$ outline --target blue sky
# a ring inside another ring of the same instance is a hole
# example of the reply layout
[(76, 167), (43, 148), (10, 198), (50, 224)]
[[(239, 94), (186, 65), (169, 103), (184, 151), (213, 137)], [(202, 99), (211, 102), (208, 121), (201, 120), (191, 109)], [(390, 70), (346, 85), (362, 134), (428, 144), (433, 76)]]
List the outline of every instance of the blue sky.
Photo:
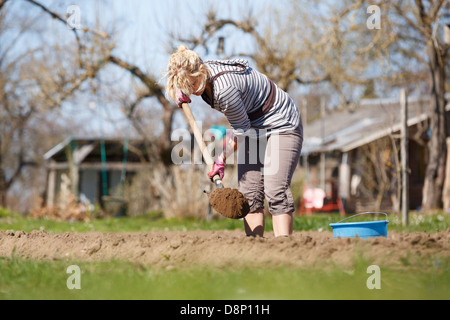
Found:
[[(150, 67), (157, 72), (164, 68), (168, 58), (168, 38), (170, 32), (175, 32), (183, 36), (198, 34), (200, 23), (205, 20), (206, 12), (211, 5), (218, 9), (219, 15), (224, 18), (240, 18), (250, 7), (257, 12), (263, 11), (269, 6), (280, 2), (265, 0), (230, 0), (226, 1), (198, 0), (111, 0), (107, 1), (80, 1), (80, 6), (82, 17), (82, 22), (86, 21), (91, 27), (96, 14), (101, 18), (101, 28), (115, 28), (118, 36), (117, 55), (123, 54), (130, 57), (140, 65)], [(77, 1), (72, 0), (65, 3), (76, 4)]]

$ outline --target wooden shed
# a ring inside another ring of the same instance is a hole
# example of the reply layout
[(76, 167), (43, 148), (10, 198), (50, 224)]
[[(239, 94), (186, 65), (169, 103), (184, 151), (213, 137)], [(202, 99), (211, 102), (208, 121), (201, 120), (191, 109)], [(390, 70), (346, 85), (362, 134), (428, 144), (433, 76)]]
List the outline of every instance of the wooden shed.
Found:
[[(345, 204), (348, 211), (356, 212), (365, 211), (372, 211), (376, 208), (389, 211), (398, 209), (400, 176), (398, 171), (399, 165), (399, 138), (401, 125), (400, 120), (401, 109), (399, 99), (368, 99), (362, 101), (357, 107), (341, 111), (336, 111), (312, 123), (304, 125), (304, 142), (302, 152), (302, 165), (306, 172), (306, 181), (310, 186), (325, 189), (326, 194), (337, 193)], [(427, 162), (427, 143), (430, 137), (429, 117), (432, 111), (429, 109), (430, 97), (426, 96), (408, 99), (408, 109), (407, 124), (408, 128), (409, 180), (409, 209), (419, 209), (422, 202), (422, 192)], [(450, 104), (446, 103), (447, 116), (450, 124)], [(369, 190), (367, 185), (373, 182), (373, 189)], [(386, 186), (380, 185), (386, 182)]]
[(47, 172), (46, 205), (51, 206), (55, 205), (63, 190), (67, 190), (81, 200), (94, 204), (99, 204), (103, 206), (105, 197), (113, 195), (117, 195), (118, 189), (123, 188), (125, 181), (133, 176), (137, 171), (151, 167), (150, 159), (144, 141), (109, 138), (85, 138), (69, 137), (54, 147), (45, 154)]

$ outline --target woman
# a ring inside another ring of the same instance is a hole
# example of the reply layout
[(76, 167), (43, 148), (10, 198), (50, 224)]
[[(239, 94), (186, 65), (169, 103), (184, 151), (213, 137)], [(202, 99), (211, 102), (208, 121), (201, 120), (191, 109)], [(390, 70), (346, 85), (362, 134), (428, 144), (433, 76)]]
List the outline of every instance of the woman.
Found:
[[(290, 189), (291, 179), (300, 157), (303, 139), (302, 123), (299, 111), (288, 94), (279, 88), (264, 75), (250, 67), (247, 61), (242, 59), (228, 60), (203, 61), (198, 54), (181, 45), (177, 52), (170, 57), (167, 72), (166, 94), (181, 107), (182, 102), (192, 102), (188, 97), (192, 94), (201, 96), (206, 103), (226, 116), (233, 130), (234, 137), (230, 139), (223, 153), (218, 156), (209, 175), (210, 178), (217, 174), (223, 179), (226, 160), (237, 148), (239, 142), (242, 153), (238, 152), (238, 173), (239, 189), (249, 200), (250, 212), (244, 219), (246, 235), (263, 236), (264, 230), (264, 198), (266, 198), (272, 218), (275, 237), (292, 234), (293, 214), (295, 209)], [(264, 157), (255, 156), (256, 151)]]

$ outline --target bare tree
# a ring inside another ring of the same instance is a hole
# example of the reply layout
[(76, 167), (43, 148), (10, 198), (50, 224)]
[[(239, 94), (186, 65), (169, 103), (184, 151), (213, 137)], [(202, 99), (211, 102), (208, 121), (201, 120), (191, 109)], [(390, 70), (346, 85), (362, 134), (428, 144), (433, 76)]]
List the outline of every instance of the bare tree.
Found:
[[(5, 206), (7, 192), (20, 178), (27, 166), (36, 166), (40, 159), (36, 158), (41, 156), (32, 152), (33, 143), (39, 143), (31, 133), (34, 125), (33, 120), (40, 117), (50, 110), (60, 108), (62, 103), (80, 89), (83, 84), (93, 78), (106, 64), (97, 58), (104, 53), (99, 51), (96, 46), (89, 46), (77, 33), (75, 39), (77, 46), (57, 44), (51, 45), (44, 43), (38, 47), (29, 47), (24, 44), (26, 37), (35, 31), (35, 21), (28, 21), (24, 16), (18, 16), (9, 8), (15, 3), (3, 1), (0, 7), (0, 37), (2, 44), (0, 48), (0, 183), (0, 206)], [(101, 48), (109, 52), (113, 46), (104, 44)], [(10, 29), (18, 29), (15, 36), (11, 38)], [(34, 5), (39, 5), (34, 1), (30, 1)]]
[(428, 158), (423, 193), (422, 208), (426, 211), (442, 207), (442, 194), (445, 176), (446, 158), (447, 151), (446, 138), (450, 133), (445, 110), (446, 101), (445, 94), (448, 83), (449, 51), (450, 45), (443, 42), (443, 17), (450, 15), (450, 2), (443, 0), (430, 1), (422, 0), (413, 1), (397, 1), (383, 4), (392, 15), (387, 17), (388, 23), (396, 25), (398, 30), (396, 37), (399, 44), (395, 47), (401, 49), (405, 56), (411, 57), (427, 71), (427, 81), (430, 85), (428, 92), (432, 98), (429, 106), (431, 135), (428, 145)]

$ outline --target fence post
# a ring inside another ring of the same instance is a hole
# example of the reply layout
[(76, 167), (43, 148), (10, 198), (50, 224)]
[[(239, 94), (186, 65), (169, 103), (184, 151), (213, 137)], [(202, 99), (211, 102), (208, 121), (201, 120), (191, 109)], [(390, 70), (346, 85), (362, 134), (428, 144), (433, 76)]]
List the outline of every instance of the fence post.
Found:
[(446, 171), (444, 183), (443, 196), (442, 198), (445, 212), (450, 213), (450, 137), (447, 137), (446, 141), (447, 147)]
[(402, 225), (404, 226), (408, 225), (409, 221), (409, 169), (408, 162), (409, 164), (408, 153), (408, 127), (407, 123), (408, 117), (408, 112), (407, 93), (405, 89), (402, 89), (400, 95), (401, 117), (401, 154), (402, 192), (402, 203), (401, 207), (402, 219)]

